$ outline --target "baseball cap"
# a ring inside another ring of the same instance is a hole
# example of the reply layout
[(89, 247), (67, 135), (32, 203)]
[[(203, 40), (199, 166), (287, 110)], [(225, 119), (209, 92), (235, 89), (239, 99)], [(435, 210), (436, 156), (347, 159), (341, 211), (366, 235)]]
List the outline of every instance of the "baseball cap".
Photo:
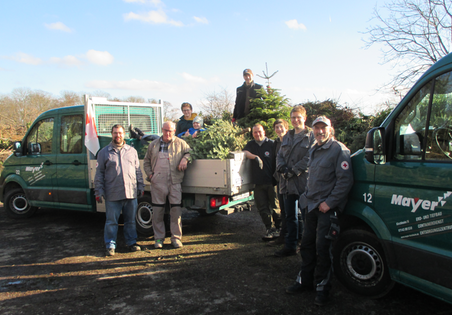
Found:
[(254, 76), (254, 75), (251, 69), (246, 69), (243, 71), (243, 75), (248, 74), (252, 75), (250, 76)]
[(327, 125), (327, 126), (331, 126), (331, 122), (330, 119), (329, 119), (325, 116), (320, 116), (316, 118), (312, 124), (312, 127), (318, 123), (323, 123)]

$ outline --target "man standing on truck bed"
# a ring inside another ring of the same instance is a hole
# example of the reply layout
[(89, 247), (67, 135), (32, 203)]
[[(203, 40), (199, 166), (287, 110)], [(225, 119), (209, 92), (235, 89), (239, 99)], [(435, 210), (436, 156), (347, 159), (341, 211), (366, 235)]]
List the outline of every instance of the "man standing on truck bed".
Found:
[(276, 188), (276, 181), (273, 175), (275, 171), (275, 144), (273, 140), (269, 139), (265, 136), (265, 132), (261, 124), (255, 124), (252, 129), (254, 140), (249, 141), (243, 150), (247, 158), (253, 160), (251, 172), (252, 180), (255, 185), (254, 192), (254, 200), (266, 229), (266, 233), (262, 239), (268, 241), (280, 235), (281, 221), (279, 205)]
[(250, 103), (251, 99), (258, 97), (256, 91), (262, 89), (262, 85), (255, 83), (253, 79), (254, 77), (253, 73), (250, 68), (243, 71), (243, 77), (245, 81), (243, 85), (237, 88), (235, 106), (234, 108), (232, 121), (233, 123), (237, 120), (246, 116), (250, 111)]
[(175, 123), (168, 121), (163, 124), (162, 131), (163, 136), (150, 143), (144, 161), (144, 170), (147, 176), (147, 180), (151, 182), (151, 191), (153, 210), (153, 225), (155, 244), (155, 248), (162, 249), (166, 231), (164, 221), (165, 207), (167, 196), (170, 204), (170, 213), (171, 221), (170, 225), (171, 233), (171, 242), (174, 248), (179, 248), (183, 246), (181, 239), (182, 237), (181, 209), (182, 203), (182, 192), (181, 185), (190, 155), (190, 147), (185, 141), (175, 136)]
[(137, 152), (134, 148), (124, 143), (125, 130), (123, 126), (118, 124), (113, 126), (111, 131), (112, 137), (112, 142), (98, 152), (97, 159), (97, 163), (95, 179), (95, 196), (98, 203), (102, 203), (102, 196), (105, 200), (106, 206), (106, 221), (104, 231), (104, 238), (106, 246), (106, 256), (113, 256), (115, 253), (119, 217), (122, 210), (124, 221), (124, 235), (126, 243), (130, 251), (138, 251), (142, 249), (136, 244), (137, 235), (135, 219), (137, 208), (137, 196), (143, 195), (144, 189), (144, 184)]
[(294, 285), (287, 288), (286, 292), (292, 294), (314, 289), (315, 285), (316, 293), (315, 304), (320, 306), (325, 304), (328, 300), (331, 287), (332, 269), (332, 258), (331, 253), (332, 241), (338, 236), (339, 230), (337, 212), (343, 211), (348, 195), (353, 183), (353, 175), (349, 149), (342, 143), (334, 139), (334, 130), (329, 119), (324, 116), (320, 116), (314, 120), (312, 125), (316, 142), (310, 150), (309, 171), (306, 190), (300, 198), (300, 206), (305, 212), (305, 224), (300, 249), (302, 259), (301, 270)]

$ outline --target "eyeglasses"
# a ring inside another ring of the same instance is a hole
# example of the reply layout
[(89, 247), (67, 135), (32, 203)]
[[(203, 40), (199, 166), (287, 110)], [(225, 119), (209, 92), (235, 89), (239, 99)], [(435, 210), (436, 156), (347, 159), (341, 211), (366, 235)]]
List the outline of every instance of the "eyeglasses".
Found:
[(175, 130), (162, 129), (163, 131), (168, 132), (174, 132)]

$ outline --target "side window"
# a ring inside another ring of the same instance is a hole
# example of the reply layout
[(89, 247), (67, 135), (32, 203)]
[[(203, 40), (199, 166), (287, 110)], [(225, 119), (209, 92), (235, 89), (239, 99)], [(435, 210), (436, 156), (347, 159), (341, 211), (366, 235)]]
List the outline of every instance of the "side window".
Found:
[(449, 72), (442, 75), (436, 79), (429, 124), (427, 139), (426, 160), (440, 160), (450, 162), (452, 162), (452, 73)]
[(40, 121), (35, 124), (33, 128), (28, 135), (26, 140), (27, 146), (27, 154), (33, 154), (30, 151), (30, 145), (34, 145), (39, 144), (41, 148), (41, 154), (48, 154), (52, 153), (52, 143), (53, 137), (54, 119), (52, 118), (48, 118)]
[(61, 119), (60, 142), (60, 153), (67, 154), (82, 153), (83, 147), (82, 139), (83, 131), (83, 115), (71, 115), (69, 116), (63, 116)]
[(419, 91), (416, 94), (395, 120), (395, 127), (394, 132), (396, 148), (394, 158), (398, 160), (422, 160), (423, 152), (425, 137), (425, 130), (427, 123), (428, 108), (430, 99), (432, 85), (432, 81), (427, 84)]

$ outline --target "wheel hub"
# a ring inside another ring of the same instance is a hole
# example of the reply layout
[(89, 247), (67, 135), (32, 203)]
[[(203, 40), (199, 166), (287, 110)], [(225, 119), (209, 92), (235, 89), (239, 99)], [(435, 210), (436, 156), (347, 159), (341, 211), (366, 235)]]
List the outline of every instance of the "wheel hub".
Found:
[(148, 227), (151, 225), (153, 212), (152, 211), (152, 206), (149, 204), (143, 204), (145, 205), (140, 205), (137, 210), (137, 223), (144, 227)]
[(349, 271), (353, 276), (361, 280), (369, 280), (376, 277), (380, 278), (382, 274), (382, 263), (381, 259), (374, 249), (368, 246), (360, 244), (362, 245), (357, 245), (351, 246), (350, 250), (347, 255), (346, 260), (346, 264)]
[(25, 196), (21, 195), (17, 195), (12, 201), (12, 208), (17, 212), (22, 212), (27, 210), (28, 206), (28, 202)]

